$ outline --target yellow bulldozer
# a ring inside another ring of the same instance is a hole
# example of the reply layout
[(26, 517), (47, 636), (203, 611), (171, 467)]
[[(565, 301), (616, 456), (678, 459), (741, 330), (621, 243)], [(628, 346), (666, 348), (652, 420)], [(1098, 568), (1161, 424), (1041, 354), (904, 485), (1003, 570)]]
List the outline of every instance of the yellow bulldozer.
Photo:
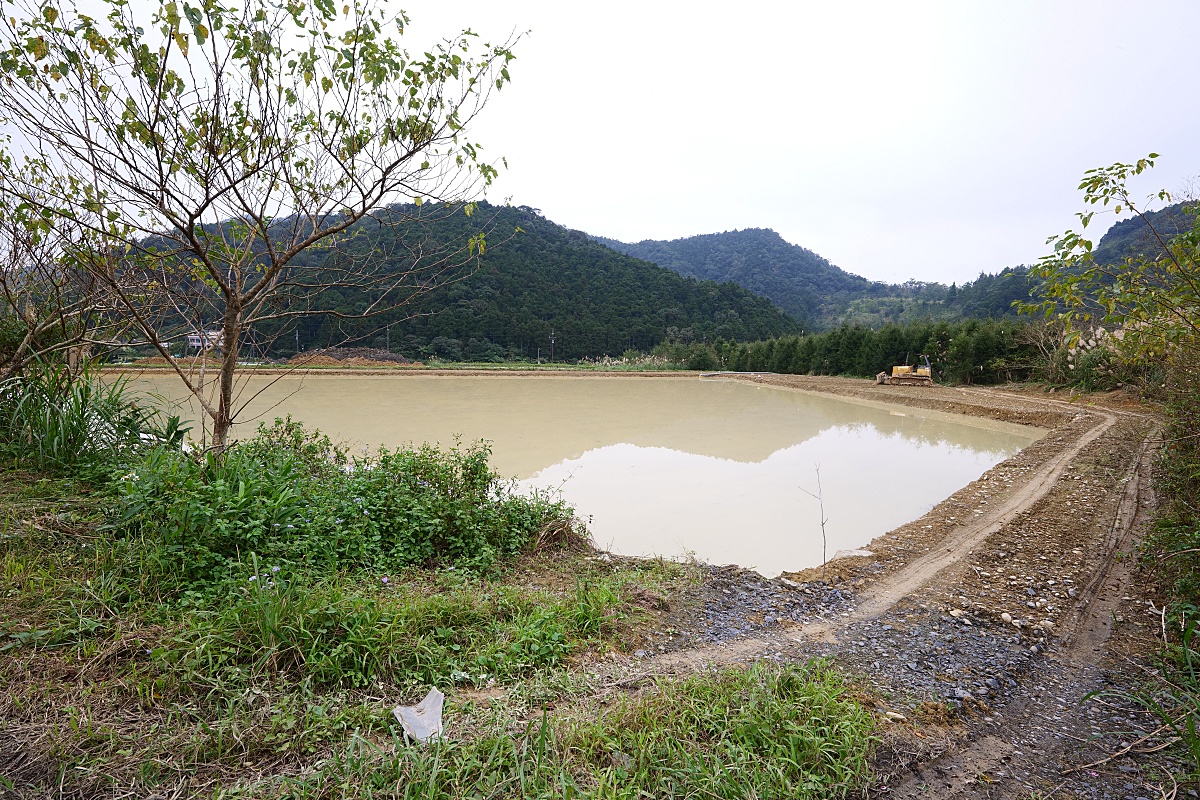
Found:
[(911, 366), (907, 364), (893, 367), (890, 375), (886, 372), (881, 372), (876, 375), (876, 385), (923, 386), (933, 386), (932, 369), (928, 356), (920, 355), (921, 364), (917, 366)]

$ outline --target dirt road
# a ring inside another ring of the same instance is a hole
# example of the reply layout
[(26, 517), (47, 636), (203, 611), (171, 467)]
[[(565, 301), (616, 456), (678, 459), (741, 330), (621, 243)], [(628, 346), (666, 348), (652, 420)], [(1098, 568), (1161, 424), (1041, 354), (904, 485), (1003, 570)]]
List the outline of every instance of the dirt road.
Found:
[[(1047, 435), (922, 516), (867, 545), (872, 555), (840, 559), (827, 567), (770, 581), (735, 569), (716, 570), (701, 608), (674, 620), (661, 636), (648, 635), (646, 656), (607, 670), (606, 691), (632, 691), (652, 678), (763, 658), (796, 659), (828, 655), (859, 675), (887, 728), (877, 763), (878, 795), (900, 797), (1162, 797), (1170, 789), (1168, 777), (1149, 760), (1110, 755), (1155, 726), (1119, 703), (1081, 702), (1091, 692), (1133, 685), (1136, 662), (1155, 647), (1149, 601), (1133, 587), (1132, 547), (1153, 503), (1148, 472), (1158, 425), (1153, 414), (1122, 393), (1065, 400), (1030, 390), (877, 387), (862, 381), (794, 376), (743, 376), (740, 380), (1036, 425), (1048, 429)], [(1114, 725), (1125, 731), (1124, 739), (1096, 738)], [(667, 636), (677, 626), (689, 635)]]

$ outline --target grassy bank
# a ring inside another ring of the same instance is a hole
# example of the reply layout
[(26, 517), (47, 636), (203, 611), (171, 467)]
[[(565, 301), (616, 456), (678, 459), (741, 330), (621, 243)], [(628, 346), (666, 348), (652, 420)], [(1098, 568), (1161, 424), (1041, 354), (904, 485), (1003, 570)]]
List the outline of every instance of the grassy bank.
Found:
[[(4, 386), (0, 443), (0, 708), (0, 792), (84, 797), (111, 795), (353, 797), (589, 796), (839, 796), (863, 783), (872, 726), (838, 674), (825, 665), (733, 669), (666, 685), (614, 704), (597, 704), (584, 666), (633, 648), (641, 630), (661, 617), (660, 601), (695, 586), (699, 569), (688, 564), (597, 558), (567, 507), (544, 496), (517, 493), (490, 469), (486, 447), (417, 448), (352, 459), (327, 438), (284, 420), (220, 454), (186, 453), (178, 420), (162, 419), (128, 401), (120, 384), (106, 386), (49, 369)], [(433, 685), (447, 692), (447, 739), (428, 749), (407, 744), (391, 710), (419, 699)]]

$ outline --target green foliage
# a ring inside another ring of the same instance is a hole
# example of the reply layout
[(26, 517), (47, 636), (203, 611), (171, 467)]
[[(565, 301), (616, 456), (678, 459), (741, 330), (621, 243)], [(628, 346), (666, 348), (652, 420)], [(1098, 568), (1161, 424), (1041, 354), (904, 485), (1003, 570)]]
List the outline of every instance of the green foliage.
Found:
[[(351, 311), (359, 319), (394, 307), (476, 267), (487, 233), (477, 225), (435, 255), (425, 246), (406, 253), (402, 270), (379, 274), (377, 258), (359, 258), (349, 227), (390, 204), (444, 200), (439, 212), (465, 218), (475, 210), (471, 197), (499, 174), (466, 131), (489, 97), (510, 82), (511, 45), (481, 45), (469, 29), (414, 53), (402, 46), (408, 18), (375, 0), (252, 2), (234, 8), (213, 0), (132, 4), (124, 0), (100, 0), (86, 11), (66, 0), (8, 0), (0, 17), (0, 68), (6, 81), (0, 104), (6, 134), (0, 140), (0, 211), (19, 210), (25, 214), (17, 234), (54, 230), (59, 249), (46, 260), (49, 268), (64, 260), (85, 277), (84, 307), (49, 315), (74, 322), (84, 311), (100, 335), (152, 348), (170, 361), (170, 343), (218, 324), (223, 369), (217, 374), (223, 403), (203, 403), (218, 447), (224, 447), (235, 415), (232, 366), (261, 328), (278, 332), (279, 319), (340, 312), (325, 303), (340, 296), (331, 288), (353, 286), (366, 300)], [(321, 260), (320, 275), (304, 270), (295, 257), (313, 248), (344, 255)], [(399, 214), (393, 206), (390, 223), (420, 228), (426, 213)], [(51, 305), (73, 304), (72, 292), (44, 292)], [(197, 398), (204, 391), (185, 379)]]
[[(1044, 258), (1035, 273), (1043, 282), (1043, 302), (1026, 305), (1023, 310), (1059, 318), (1068, 328), (1071, 343), (1083, 345), (1073, 366), (1081, 386), (1098, 388), (1117, 370), (1142, 372), (1149, 390), (1166, 401), (1166, 428), (1156, 476), (1160, 518), (1141, 544), (1144, 561), (1171, 598), (1167, 610), (1177, 640), (1167, 648), (1167, 666), (1157, 681), (1134, 693), (1118, 695), (1150, 711), (1177, 735), (1188, 755), (1192, 780), (1200, 773), (1200, 660), (1195, 647), (1196, 610), (1200, 603), (1200, 411), (1200, 218), (1194, 205), (1183, 204), (1152, 213), (1138, 207), (1131, 198), (1126, 182), (1153, 167), (1156, 153), (1144, 159), (1088, 171), (1079, 187), (1090, 209), (1077, 215), (1085, 232), (1099, 207), (1132, 214), (1134, 218), (1114, 226), (1097, 247), (1080, 232), (1070, 231), (1052, 238), (1054, 253)], [(1170, 200), (1165, 190), (1157, 198)]]
[[(77, 374), (59, 361), (34, 361), (23, 373), (0, 383), (0, 455), (34, 469), (60, 474), (69, 470), (81, 475), (103, 470), (135, 457), (142, 445), (141, 434), (151, 428), (155, 414), (131, 400), (124, 381), (104, 382), (93, 370)], [(178, 433), (178, 419), (168, 426)], [(177, 435), (171, 445), (178, 445)]]
[(544, 716), (515, 738), (506, 730), (463, 741), (443, 740), (428, 748), (377, 749), (359, 740), (335, 756), (320, 773), (287, 781), (280, 793), (295, 798), (342, 796), (341, 787), (354, 786), (363, 796), (457, 798), (492, 796), (575, 798), (793, 797), (836, 798), (864, 788), (868, 777), (867, 763), (873, 743), (871, 716), (849, 697), (843, 677), (824, 662), (802, 666), (775, 666), (761, 663), (747, 669), (733, 669), (676, 682), (660, 682), (656, 691), (622, 703), (595, 721), (552, 721)]
[(443, 451), (429, 445), (350, 460), (324, 436), (307, 432), (292, 420), (278, 420), (249, 441), (197, 457), (164, 448), (154, 449), (117, 484), (122, 512), (114, 527), (154, 543), (164, 579), (181, 587), (242, 580), (250, 553), (273, 564), (304, 565), (326, 575), (344, 569), (401, 570), (411, 566), (438, 563), (488, 570), (498, 559), (519, 552), (548, 527), (569, 525), (570, 510), (544, 496), (514, 494), (488, 466), (489, 449), (483, 444)]
[(956, 323), (922, 322), (873, 330), (856, 326), (841, 327), (825, 333), (768, 340), (743, 345), (727, 344), (720, 349), (724, 368), (735, 371), (768, 371), (780, 373), (871, 377), (896, 365), (915, 363), (919, 355), (928, 355), (933, 365), (935, 381), (955, 383), (995, 383), (1028, 378), (1041, 363), (1032, 326), (1014, 321), (968, 320)]
[(1173, 239), (1182, 234), (1187, 234), (1194, 225), (1194, 213), (1188, 210), (1193, 204), (1189, 202), (1179, 202), (1155, 211), (1147, 211), (1116, 222), (1109, 228), (1095, 245), (1094, 255), (1097, 262), (1116, 267), (1126, 263), (1128, 259), (1142, 257), (1158, 252), (1162, 248), (1159, 239)]
[[(1099, 207), (1132, 214), (1134, 218), (1114, 226), (1097, 247), (1081, 232), (1070, 231), (1052, 238), (1054, 253), (1044, 258), (1035, 273), (1043, 282), (1043, 302), (1026, 306), (1023, 310), (1057, 317), (1067, 325), (1071, 341), (1085, 346), (1074, 366), (1082, 386), (1105, 387), (1115, 372), (1136, 370), (1153, 379), (1144, 382), (1167, 403), (1167, 427), (1157, 483), (1161, 501), (1158, 528), (1146, 541), (1145, 549), (1178, 602), (1193, 606), (1200, 604), (1200, 585), (1194, 577), (1200, 564), (1200, 448), (1195, 431), (1200, 430), (1200, 251), (1200, 217), (1195, 206), (1185, 203), (1150, 213), (1136, 206), (1126, 185), (1130, 179), (1152, 168), (1157, 155), (1152, 153), (1145, 159), (1087, 171), (1080, 186), (1089, 209), (1077, 215), (1085, 232)], [(1166, 191), (1157, 193), (1160, 200), (1170, 199)]]
[(1082, 353), (1073, 365), (1075, 384), (1085, 391), (1110, 390), (1120, 383), (1115, 367), (1115, 360), (1113, 352), (1107, 348), (1102, 346), (1092, 348)]
[(722, 282), (731, 281), (771, 300), (803, 324), (812, 326), (831, 316), (832, 310), (841, 307), (847, 299), (870, 291), (873, 284), (865, 279), (845, 272), (810, 250), (788, 243), (773, 231), (765, 229), (746, 230), (695, 236), (669, 241), (647, 240), (632, 244), (597, 237), (598, 241), (621, 252), (658, 264), (681, 274), (703, 280)]
[[(576, 360), (620, 353), (631, 348), (647, 351), (667, 338), (712, 342), (718, 338), (749, 340), (799, 331), (799, 325), (764, 299), (732, 284), (696, 280), (616, 252), (582, 234), (557, 225), (530, 208), (497, 207), (481, 202), (476, 216), (487, 216), (493, 232), (476, 272), (419, 299), (398, 312), (369, 320), (307, 320), (299, 326), (300, 347), (309, 349), (350, 337), (377, 348), (388, 346), (412, 359), (493, 361), (550, 358), (552, 332), (554, 360)], [(462, 215), (444, 215), (419, 233), (399, 226), (359, 226), (357, 243), (363, 258), (375, 258), (398, 275), (409, 265), (390, 256), (421, 247), (422, 235), (430, 240), (422, 246), (442, 246), (468, 235), (472, 222)], [(378, 297), (370, 292), (342, 286), (331, 290), (326, 299), (348, 314)], [(294, 350), (295, 335), (280, 336), (272, 352), (289, 356)], [(300, 260), (314, 269), (323, 263), (320, 254), (312, 254)], [(268, 340), (275, 329), (266, 326), (261, 333)]]
[(547, 593), (472, 582), (431, 593), (416, 591), (402, 580), (365, 574), (323, 579), (284, 568), (259, 566), (225, 601), (186, 612), (180, 633), (152, 653), (152, 660), (187, 688), (242, 684), (275, 676), (318, 686), (363, 686), (381, 678), (408, 686), (465, 684), (486, 685), (491, 681), (506, 682), (538, 671), (556, 668), (577, 645), (602, 633), (601, 627), (619, 601), (612, 587), (602, 584), (590, 585), (574, 597), (559, 598)]
[(1180, 352), (1166, 363), (1166, 401), (1167, 423), (1163, 438), (1165, 443), (1159, 458), (1155, 485), (1159, 500), (1159, 519), (1144, 543), (1144, 555), (1152, 564), (1162, 583), (1182, 606), (1200, 607), (1200, 436), (1196, 436), (1200, 428), (1200, 354)]
[[(1176, 235), (1156, 229), (1153, 219), (1137, 206), (1128, 192), (1127, 181), (1153, 167), (1156, 153), (1132, 164), (1120, 163), (1087, 172), (1080, 186), (1086, 205), (1112, 208), (1116, 215), (1126, 211), (1139, 217), (1141, 233), (1135, 248), (1121, 259), (1099, 258), (1093, 243), (1080, 232), (1068, 231), (1051, 239), (1055, 252), (1044, 258), (1033, 274), (1042, 281), (1042, 302), (1025, 305), (1024, 310), (1062, 318), (1076, 333), (1100, 323), (1120, 330), (1122, 336), (1114, 342), (1124, 356), (1132, 360), (1152, 359), (1183, 349), (1195, 350), (1200, 338), (1200, 219), (1192, 207), (1182, 209), (1192, 224)], [(1094, 209), (1077, 214), (1085, 231), (1094, 216)], [(1160, 199), (1170, 199), (1165, 190), (1158, 195)], [(1173, 223), (1178, 227), (1178, 214)]]

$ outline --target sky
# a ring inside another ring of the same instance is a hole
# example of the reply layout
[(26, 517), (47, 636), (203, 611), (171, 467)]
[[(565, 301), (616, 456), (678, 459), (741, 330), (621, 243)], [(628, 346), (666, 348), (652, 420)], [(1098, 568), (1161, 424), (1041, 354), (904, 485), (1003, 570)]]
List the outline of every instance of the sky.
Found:
[[(1077, 186), (1085, 170), (1158, 152), (1156, 169), (1132, 186), (1140, 199), (1162, 188), (1177, 193), (1200, 173), (1200, 109), (1192, 76), (1195, 32), (1200, 29), (1200, 4), (1191, 0), (984, 2), (693, 2), (612, 0), (603, 4), (525, 0), (408, 0), (406, 46), (416, 50), (468, 27), (493, 44), (519, 33), (511, 84), (493, 96), (470, 132), (489, 158), (508, 161), (487, 199), (535, 207), (558, 224), (621, 240), (668, 239), (743, 228), (769, 228), (851, 272), (876, 280), (965, 282), (1045, 255), (1047, 237), (1077, 225), (1074, 214), (1084, 207)], [(1101, 230), (1115, 220), (1110, 214), (1091, 223)]]

